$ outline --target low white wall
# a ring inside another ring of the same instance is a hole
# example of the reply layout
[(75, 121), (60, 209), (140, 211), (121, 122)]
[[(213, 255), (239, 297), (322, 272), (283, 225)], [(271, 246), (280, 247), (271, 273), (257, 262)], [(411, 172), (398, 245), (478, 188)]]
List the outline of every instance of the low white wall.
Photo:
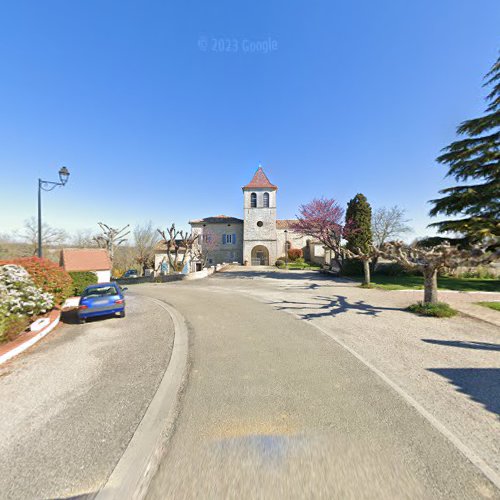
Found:
[(107, 271), (95, 271), (95, 273), (97, 276), (98, 283), (103, 283), (110, 282), (111, 280), (111, 271), (109, 270), (105, 270)]

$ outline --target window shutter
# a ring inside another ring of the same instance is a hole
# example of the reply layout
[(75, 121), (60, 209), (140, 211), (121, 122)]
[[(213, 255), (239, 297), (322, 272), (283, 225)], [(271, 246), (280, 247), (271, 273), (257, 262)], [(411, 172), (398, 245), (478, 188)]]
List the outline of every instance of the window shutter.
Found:
[(235, 244), (236, 244), (236, 235), (234, 232), (233, 237), (232, 243)]
[(222, 242), (225, 246), (226, 242), (226, 236), (224, 233), (222, 236)]

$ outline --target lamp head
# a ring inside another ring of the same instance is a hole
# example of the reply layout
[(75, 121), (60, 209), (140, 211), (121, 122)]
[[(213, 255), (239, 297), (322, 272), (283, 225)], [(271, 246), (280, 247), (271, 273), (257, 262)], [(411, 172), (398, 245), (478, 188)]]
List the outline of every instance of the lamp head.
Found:
[(59, 176), (61, 184), (64, 185), (67, 183), (70, 173), (67, 167), (63, 166), (59, 171)]

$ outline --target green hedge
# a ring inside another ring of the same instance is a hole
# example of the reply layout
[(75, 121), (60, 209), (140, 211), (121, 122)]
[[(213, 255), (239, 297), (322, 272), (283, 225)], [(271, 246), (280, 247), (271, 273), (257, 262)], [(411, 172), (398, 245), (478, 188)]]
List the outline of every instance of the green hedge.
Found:
[(85, 272), (69, 272), (72, 279), (73, 293), (77, 296), (81, 295), (84, 289), (88, 286), (94, 284), (98, 283), (97, 276), (94, 272), (89, 271)]

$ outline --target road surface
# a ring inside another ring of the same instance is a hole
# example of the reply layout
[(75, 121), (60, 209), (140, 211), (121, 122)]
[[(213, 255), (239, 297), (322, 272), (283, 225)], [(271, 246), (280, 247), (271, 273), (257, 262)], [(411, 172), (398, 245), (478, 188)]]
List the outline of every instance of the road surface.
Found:
[[(154, 285), (140, 285), (134, 288), (135, 293), (157, 298), (173, 305), (186, 317), (191, 329), (191, 371), (173, 436), (149, 491), (149, 499), (187, 498), (500, 498), (498, 490), (462, 453), (403, 398), (362, 362), (311, 324), (281, 310), (270, 297), (274, 292), (283, 301), (297, 293), (296, 287), (316, 293), (321, 281), (280, 281), (268, 276), (261, 281), (244, 276), (219, 275), (204, 281)], [(267, 304), (256, 296), (262, 288), (267, 288)], [(357, 309), (371, 317), (368, 308), (360, 304)], [(288, 300), (287, 308), (293, 308), (293, 300)]]

